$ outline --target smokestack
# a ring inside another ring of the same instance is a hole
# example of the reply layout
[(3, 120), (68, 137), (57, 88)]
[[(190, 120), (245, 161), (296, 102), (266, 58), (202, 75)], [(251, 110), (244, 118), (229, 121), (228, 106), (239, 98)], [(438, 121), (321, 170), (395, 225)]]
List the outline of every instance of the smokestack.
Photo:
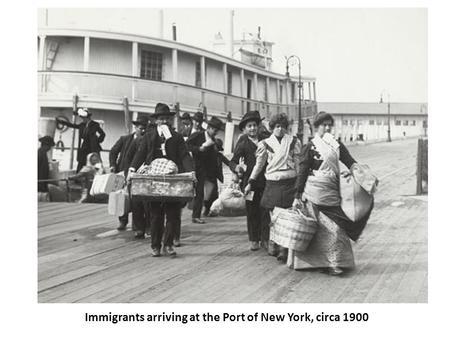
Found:
[(230, 15), (230, 57), (233, 58), (234, 52), (234, 10), (231, 10)]
[(159, 36), (162, 40), (164, 37), (164, 32), (163, 34), (164, 24), (164, 16), (162, 8), (159, 12)]
[(172, 26), (172, 37), (174, 41), (177, 41), (176, 28), (176, 23), (173, 23)]

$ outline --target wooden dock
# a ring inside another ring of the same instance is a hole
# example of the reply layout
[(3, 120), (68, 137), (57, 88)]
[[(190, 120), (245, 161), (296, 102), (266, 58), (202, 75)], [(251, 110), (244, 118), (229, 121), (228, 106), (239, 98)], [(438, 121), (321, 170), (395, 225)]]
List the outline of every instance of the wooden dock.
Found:
[(189, 209), (183, 212), (181, 247), (177, 249), (176, 258), (150, 256), (150, 239), (134, 240), (132, 231), (116, 232), (117, 218), (107, 215), (107, 205), (63, 203), (39, 203), (38, 214), (38, 302), (61, 303), (83, 302), (148, 303), (246, 302), (345, 303), (427, 302), (428, 290), (427, 217), (427, 198), (415, 197), (415, 167), (417, 140), (404, 140), (391, 143), (352, 147), (350, 151), (359, 162), (369, 164), (381, 180), (372, 216), (361, 239), (353, 245), (357, 269), (342, 277), (333, 277), (313, 271), (292, 271), (261, 250), (250, 252), (244, 217), (226, 218), (207, 218), (208, 224), (191, 224)]

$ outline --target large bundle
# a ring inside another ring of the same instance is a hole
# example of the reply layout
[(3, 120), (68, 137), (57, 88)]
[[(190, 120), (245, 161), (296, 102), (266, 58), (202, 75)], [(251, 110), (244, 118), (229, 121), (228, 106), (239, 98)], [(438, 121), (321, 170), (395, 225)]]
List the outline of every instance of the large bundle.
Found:
[(272, 214), (272, 225), (270, 231), (270, 239), (279, 245), (284, 247), (298, 251), (305, 251), (309, 244), (317, 229), (317, 225), (314, 219), (306, 216), (298, 209), (286, 209), (275, 207)]
[(118, 191), (112, 192), (109, 194), (108, 207), (108, 213), (111, 215), (118, 216), (122, 216), (129, 212), (130, 208), (130, 203), (128, 193), (125, 189), (123, 189)]
[(94, 196), (96, 195), (100, 195), (104, 194), (109, 195), (109, 193), (122, 189), (124, 185), (125, 181), (125, 177), (122, 175), (110, 173), (110, 174), (99, 175), (95, 175), (90, 191), (90, 195)]
[(181, 173), (183, 174), (167, 175), (149, 175), (135, 174), (131, 176), (131, 192), (132, 198), (134, 198), (151, 201), (166, 202), (186, 202), (191, 200), (194, 196), (194, 173)]
[(361, 219), (365, 216), (370, 212), (373, 202), (373, 196), (366, 191), (361, 185), (357, 183), (354, 177), (348, 172), (342, 172), (340, 175), (340, 187), (341, 203), (341, 207), (346, 216), (351, 220), (355, 222)]
[(150, 165), (144, 165), (139, 168), (138, 173), (138, 174), (149, 175), (168, 175), (177, 174), (178, 172), (178, 168), (176, 164), (172, 161), (168, 159), (164, 158), (157, 158), (150, 163)]
[(353, 165), (353, 171), (352, 171), (355, 181), (366, 191), (370, 194), (374, 194), (376, 190), (377, 186), (379, 182), (378, 180), (372, 172), (368, 165), (360, 164), (357, 163)]
[(246, 206), (245, 197), (239, 188), (239, 185), (232, 184), (223, 190), (216, 201), (214, 201), (210, 209), (210, 213), (217, 215), (231, 217), (238, 216), (242, 216), (246, 214)]

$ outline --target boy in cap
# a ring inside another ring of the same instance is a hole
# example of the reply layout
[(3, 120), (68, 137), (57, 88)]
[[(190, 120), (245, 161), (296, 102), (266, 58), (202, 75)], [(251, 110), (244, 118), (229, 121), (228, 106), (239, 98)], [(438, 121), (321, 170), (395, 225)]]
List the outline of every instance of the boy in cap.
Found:
[[(158, 103), (155, 108), (154, 116), (157, 127), (151, 129), (145, 134), (139, 147), (131, 163), (129, 170), (129, 176), (137, 170), (143, 163), (150, 164), (154, 159), (161, 158), (166, 158), (172, 161), (177, 165), (179, 174), (180, 173), (193, 171), (192, 159), (189, 154), (183, 137), (172, 128), (174, 112), (171, 112), (168, 106), (162, 103)], [(173, 245), (176, 229), (181, 223), (181, 202), (150, 202), (151, 245), (153, 258), (161, 255), (161, 244), (165, 245), (163, 248), (165, 253), (171, 256), (176, 255)]]
[(78, 163), (76, 172), (79, 172), (82, 167), (86, 164), (87, 155), (94, 152), (99, 153), (99, 157), (102, 149), (100, 145), (103, 141), (105, 137), (105, 133), (97, 122), (91, 120), (91, 114), (87, 108), (78, 108), (77, 114), (82, 120), (82, 122), (78, 124), (74, 124), (56, 117), (56, 121), (61, 124), (68, 126), (68, 127), (78, 129), (79, 140), (78, 141), (77, 161)]
[[(122, 170), (126, 176), (132, 158), (130, 159), (129, 153), (133, 151), (133, 140), (137, 142), (141, 139), (145, 132), (148, 124), (148, 118), (145, 116), (139, 116), (136, 120), (132, 122), (134, 126), (134, 132), (120, 137), (111, 149), (109, 157), (110, 168), (111, 172), (122, 172)], [(131, 207), (133, 216), (133, 228), (145, 229), (146, 225), (145, 214), (143, 204), (144, 203), (136, 201)], [(119, 222), (120, 224), (117, 230), (121, 231), (126, 229), (128, 222), (128, 214), (119, 217)], [(139, 238), (143, 238), (144, 234), (141, 229), (142, 233), (138, 233), (135, 235)]]
[[(224, 125), (222, 121), (216, 117), (212, 117), (208, 122), (208, 126), (206, 131), (200, 131), (193, 134), (187, 140), (188, 149), (192, 152), (195, 164), (195, 170), (197, 179), (196, 192), (193, 209), (192, 218), (192, 223), (198, 223), (203, 224), (206, 222), (200, 218), (204, 200), (204, 190), (205, 182), (208, 181), (213, 184), (212, 194), (213, 196), (217, 187), (217, 179), (223, 182), (222, 160), (219, 151), (219, 146), (216, 137), (219, 130), (224, 130)], [(211, 197), (206, 199), (211, 201)]]

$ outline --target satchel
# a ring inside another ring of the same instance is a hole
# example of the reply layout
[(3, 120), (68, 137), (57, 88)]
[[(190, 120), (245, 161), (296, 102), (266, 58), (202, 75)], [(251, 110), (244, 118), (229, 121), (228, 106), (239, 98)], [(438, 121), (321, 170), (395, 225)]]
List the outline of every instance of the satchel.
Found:
[(373, 195), (369, 194), (361, 185), (357, 183), (353, 175), (348, 171), (342, 171), (340, 175), (340, 187), (341, 203), (341, 207), (344, 213), (351, 221), (356, 222), (363, 218), (371, 209), (373, 202)]
[(124, 189), (118, 191), (112, 192), (109, 195), (108, 206), (108, 213), (111, 215), (118, 216), (122, 216), (126, 214), (130, 211), (130, 202), (128, 192)]
[(110, 173), (111, 174), (95, 175), (90, 191), (91, 196), (106, 194), (107, 195), (112, 192), (123, 188), (125, 181), (125, 177), (122, 175)]

